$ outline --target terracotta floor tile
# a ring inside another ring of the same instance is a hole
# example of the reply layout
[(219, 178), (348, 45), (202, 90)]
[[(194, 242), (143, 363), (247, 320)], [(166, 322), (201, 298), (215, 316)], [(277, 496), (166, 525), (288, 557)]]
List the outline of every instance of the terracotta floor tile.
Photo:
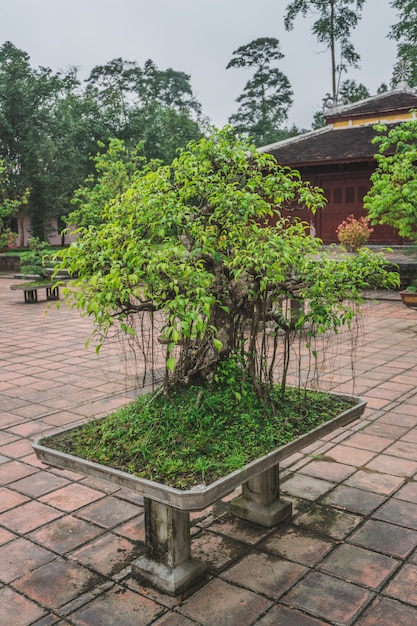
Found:
[(39, 469), (46, 470), (46, 469), (52, 473), (57, 474), (57, 472), (50, 466), (48, 466), (37, 458), (35, 453), (33, 451), (32, 453), (28, 455), (21, 458), (20, 461), (28, 465), (35, 467)]
[(363, 526), (348, 539), (353, 543), (357, 544), (371, 550), (375, 550), (395, 557), (406, 558), (413, 550), (417, 545), (417, 532), (402, 527), (376, 520), (370, 520), (365, 522)]
[(382, 472), (386, 474), (392, 474), (395, 476), (401, 476), (410, 477), (417, 473), (417, 461), (410, 461), (383, 453), (378, 456), (367, 464), (366, 469), (375, 470), (378, 472)]
[(16, 535), (5, 529), (4, 528), (0, 528), (0, 546), (1, 546), (15, 538), (16, 538)]
[(399, 440), (387, 448), (384, 452), (384, 454), (400, 458), (402, 460), (406, 460), (417, 461), (417, 447), (414, 443), (403, 441), (405, 440)]
[(195, 626), (196, 622), (192, 621), (184, 616), (177, 613), (170, 612), (159, 619), (155, 622), (154, 622), (153, 626)]
[(320, 565), (320, 569), (326, 573), (334, 575), (344, 579), (376, 590), (381, 587), (387, 578), (400, 566), (401, 562), (387, 556), (352, 545), (345, 544), (337, 547)]
[(9, 429), (9, 431), (18, 435), (22, 437), (31, 437), (47, 431), (50, 427), (49, 425), (41, 421), (30, 421), (18, 425)]
[(254, 592), (263, 594), (276, 600), (282, 595), (300, 579), (304, 575), (308, 572), (308, 568), (272, 555), (259, 552), (253, 552), (242, 559), (235, 565), (223, 573), (222, 577), (227, 580), (249, 589)]
[(28, 454), (32, 452), (32, 443), (30, 440), (22, 439), (17, 440), (17, 441), (4, 445), (0, 447), (0, 454), (13, 459), (17, 459)]
[(248, 626), (253, 623), (255, 619), (266, 611), (270, 606), (270, 601), (250, 591), (235, 586), (225, 581), (216, 579), (211, 581), (187, 600), (178, 608), (178, 612), (196, 621), (203, 626)]
[(144, 515), (138, 516), (113, 529), (114, 533), (136, 542), (145, 542), (145, 534)]
[(130, 503), (119, 500), (112, 496), (107, 496), (96, 502), (89, 505), (77, 512), (77, 516), (97, 524), (106, 528), (110, 528), (122, 523), (135, 516), (142, 514), (143, 509)]
[(417, 609), (413, 607), (404, 605), (397, 601), (382, 597), (377, 599), (364, 613), (362, 617), (357, 621), (356, 626), (391, 626), (395, 625), (402, 626), (415, 626), (417, 623)]
[(80, 416), (70, 411), (58, 411), (42, 417), (42, 421), (47, 424), (58, 427), (73, 424), (81, 421)]
[(19, 538), (0, 547), (0, 581), (4, 583), (8, 583), (18, 578), (28, 572), (54, 559), (55, 555), (50, 552), (23, 538)]
[(27, 626), (31, 625), (45, 614), (45, 610), (12, 589), (8, 587), (4, 587), (0, 589), (0, 623), (9, 626)]
[(28, 538), (32, 539), (43, 546), (59, 554), (64, 554), (90, 541), (103, 533), (103, 529), (99, 527), (69, 515), (67, 515), (48, 524), (29, 534)]
[(367, 397), (367, 404), (369, 408), (377, 409), (381, 409), (385, 407), (391, 403), (390, 399), (379, 398), (373, 397)]
[[(395, 440), (401, 437), (406, 434), (409, 429), (408, 427), (404, 427), (394, 424), (390, 424), (375, 422), (368, 426), (364, 429), (363, 433), (366, 434), (384, 437), (388, 439)], [(374, 405), (377, 399), (373, 398)]]
[(209, 531), (221, 534), (250, 545), (254, 545), (263, 539), (270, 531), (270, 529), (242, 520), (231, 514), (226, 514), (220, 518), (216, 518), (214, 522), (210, 524)]
[(104, 480), (96, 479), (92, 477), (86, 477), (80, 482), (84, 485), (108, 495), (113, 494), (117, 492), (118, 493), (120, 489), (117, 485)]
[(324, 458), (329, 458), (337, 462), (356, 467), (356, 468), (361, 467), (371, 460), (375, 456), (376, 452), (341, 444), (330, 449), (326, 454)]
[(344, 480), (355, 471), (355, 468), (349, 465), (344, 464), (323, 459), (318, 459), (312, 461), (300, 469), (300, 473), (304, 474), (324, 480), (335, 482), (343, 481)]
[(403, 436), (401, 440), (404, 441), (406, 441), (415, 444), (417, 443), (417, 428), (414, 428), (414, 429), (410, 431), (405, 435)]
[(331, 505), (337, 508), (361, 515), (366, 515), (370, 513), (383, 503), (385, 499), (385, 496), (379, 495), (360, 489), (343, 485), (339, 485), (322, 499), (323, 504)]
[(394, 497), (403, 500), (417, 504), (417, 480), (412, 482), (407, 482), (399, 491), (395, 493)]
[(70, 615), (71, 622), (78, 626), (113, 626), (111, 625), (123, 626), (144, 625), (154, 623), (154, 621), (165, 609), (160, 605), (149, 599), (123, 587), (116, 586), (90, 602)]
[(390, 445), (390, 441), (383, 437), (371, 434), (367, 434), (362, 432), (358, 432), (353, 435), (343, 443), (348, 446), (352, 446), (355, 448), (360, 448), (374, 452), (380, 452), (386, 448)]
[[(384, 414), (379, 421), (382, 423), (396, 424), (402, 426), (410, 428), (417, 426), (417, 416), (413, 416), (405, 414), (401, 411), (402, 412), (397, 412), (394, 410)], [(404, 406), (401, 404), (401, 408)]]
[(74, 563), (57, 559), (22, 577), (18, 580), (14, 582), (14, 587), (31, 599), (48, 608), (55, 609), (66, 604), (90, 587), (94, 586), (99, 580), (97, 576), (80, 566)]
[(4, 513), (0, 514), (0, 524), (12, 531), (23, 534), (31, 531), (61, 516), (63, 514), (54, 509), (36, 501), (30, 501)]
[(12, 429), (8, 429), (8, 431), (0, 431), (0, 446), (6, 444), (6, 443), (10, 443), (19, 439), (18, 435), (13, 434)]
[(330, 507), (326, 507), (317, 505), (313, 505), (309, 511), (295, 516), (294, 523), (322, 533), (334, 539), (341, 540), (351, 533), (357, 525), (361, 522), (361, 518), (354, 515), (336, 510)]
[[(128, 502), (141, 506), (143, 506), (144, 502), (143, 495), (131, 489), (123, 488), (119, 488), (117, 491), (117, 497)], [(111, 484), (107, 482), (107, 486), (111, 486)], [(109, 493), (108, 489), (106, 493)], [(105, 481), (100, 481), (103, 483)]]
[(388, 496), (398, 489), (400, 485), (404, 483), (404, 478), (398, 476), (394, 476), (384, 473), (376, 471), (372, 471), (369, 469), (364, 470), (359, 470), (345, 481), (346, 485), (363, 489), (367, 491), (382, 495)]
[(103, 536), (96, 539), (68, 555), (71, 559), (103, 575), (110, 576), (127, 566), (138, 556), (138, 547), (132, 542), (122, 537), (108, 533)]
[[(75, 483), (77, 484), (72, 483), (62, 487), (49, 494), (42, 497), (40, 501), (67, 512), (71, 512), (98, 500), (104, 497), (104, 494), (81, 484)], [(64, 484), (69, 482), (55, 476), (56, 481), (61, 480)]]
[(285, 526), (282, 530), (279, 529), (259, 545), (259, 549), (267, 551), (287, 559), (293, 561), (312, 567), (324, 557), (333, 547), (332, 543), (316, 536), (313, 532), (292, 526), (290, 527)]
[(272, 607), (266, 614), (256, 622), (256, 626), (328, 626), (328, 622), (324, 622), (320, 620), (302, 613), (300, 611), (280, 605)]
[(413, 564), (405, 564), (401, 570), (396, 575), (384, 591), (385, 594), (412, 605), (417, 606), (417, 566)]
[(5, 463), (0, 466), (0, 484), (5, 485), (13, 482), (31, 474), (34, 474), (40, 470), (25, 464), (18, 461), (10, 461), (9, 463)]
[(9, 484), (10, 488), (30, 497), (35, 498), (57, 489), (69, 483), (67, 480), (52, 473), (45, 471), (43, 471)]
[(297, 473), (290, 478), (283, 481), (280, 486), (281, 492), (292, 496), (306, 499), (311, 501), (326, 493), (334, 487), (334, 483), (317, 478)]
[(28, 498), (11, 490), (11, 489), (0, 487), (0, 513), (6, 511), (26, 502)]
[(316, 616), (327, 620), (333, 624), (340, 624), (344, 626), (352, 623), (353, 621), (374, 596), (363, 588), (318, 572), (312, 572), (282, 598), (282, 602), (300, 609), (304, 609)]
[(405, 501), (392, 499), (379, 508), (373, 515), (374, 518), (380, 520), (413, 529), (413, 530), (417, 530), (417, 504)]
[(205, 532), (201, 532), (198, 536), (192, 539), (191, 550), (192, 556), (206, 563), (207, 567), (210, 572), (218, 573), (223, 570), (248, 552), (249, 546), (240, 543), (231, 538), (215, 534)]

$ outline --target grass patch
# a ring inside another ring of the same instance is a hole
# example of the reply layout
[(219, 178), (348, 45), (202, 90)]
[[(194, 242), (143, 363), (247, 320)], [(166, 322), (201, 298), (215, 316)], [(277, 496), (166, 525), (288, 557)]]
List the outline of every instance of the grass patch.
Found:
[(182, 489), (201, 483), (208, 484), (302, 435), (339, 414), (351, 406), (348, 402), (325, 393), (288, 389), (284, 400), (280, 398), (279, 387), (273, 390), (270, 407), (264, 408), (254, 392), (246, 392), (245, 398), (238, 402), (234, 391), (230, 388), (196, 387), (178, 389), (167, 398), (160, 395), (145, 394), (132, 403), (104, 418), (90, 422), (71, 431), (43, 439), (41, 444), (60, 451)]

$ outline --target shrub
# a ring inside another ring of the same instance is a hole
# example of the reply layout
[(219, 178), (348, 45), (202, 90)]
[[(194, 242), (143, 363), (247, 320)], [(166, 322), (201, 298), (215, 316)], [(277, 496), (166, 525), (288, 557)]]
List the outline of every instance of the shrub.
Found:
[(48, 276), (47, 268), (45, 266), (45, 262), (48, 257), (49, 250), (47, 243), (42, 241), (35, 237), (29, 239), (29, 250), (22, 255), (21, 262), (21, 273), (38, 275), (43, 279)]
[(363, 217), (357, 219), (352, 215), (351, 215), (339, 225), (336, 230), (337, 235), (340, 242), (343, 245), (350, 251), (356, 251), (367, 242), (374, 229), (369, 226), (369, 221)]

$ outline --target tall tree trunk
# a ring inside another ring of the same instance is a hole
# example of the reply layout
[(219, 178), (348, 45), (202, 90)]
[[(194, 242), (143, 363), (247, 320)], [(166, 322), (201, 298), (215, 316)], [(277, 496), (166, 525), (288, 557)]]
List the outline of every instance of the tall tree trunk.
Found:
[(337, 93), (336, 68), (336, 61), (335, 38), (335, 34), (334, 30), (335, 22), (335, 0), (330, 0), (330, 40), (331, 52), (332, 74), (332, 93), (334, 101), (336, 103)]

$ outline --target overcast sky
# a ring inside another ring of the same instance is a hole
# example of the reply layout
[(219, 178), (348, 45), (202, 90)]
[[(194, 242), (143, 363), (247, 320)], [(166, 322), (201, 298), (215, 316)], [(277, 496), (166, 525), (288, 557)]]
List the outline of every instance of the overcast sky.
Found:
[[(160, 69), (171, 68), (189, 73), (195, 95), (203, 106), (203, 112), (220, 128), (237, 109), (236, 99), (250, 76), (249, 70), (225, 69), (235, 49), (259, 37), (276, 37), (285, 56), (278, 66), (288, 76), (294, 92), (294, 103), (289, 114), (289, 124), (310, 128), (314, 113), (321, 109), (323, 96), (331, 90), (329, 54), (316, 41), (310, 31), (312, 22), (298, 17), (293, 32), (287, 33), (283, 25), (283, 16), (289, 0), (0, 0), (0, 45), (8, 40), (29, 54), (33, 66), (40, 65), (63, 71), (70, 66), (79, 67), (81, 78), (86, 78), (94, 66), (101, 65), (117, 57), (143, 64), (150, 57)], [(363, 82), (373, 95), (382, 82), (389, 82), (395, 60), (396, 44), (386, 38), (390, 26), (397, 21), (395, 13), (389, 6), (389, 0), (367, 0), (361, 21), (352, 38), (361, 57), (361, 69), (349, 72), (349, 77)]]

